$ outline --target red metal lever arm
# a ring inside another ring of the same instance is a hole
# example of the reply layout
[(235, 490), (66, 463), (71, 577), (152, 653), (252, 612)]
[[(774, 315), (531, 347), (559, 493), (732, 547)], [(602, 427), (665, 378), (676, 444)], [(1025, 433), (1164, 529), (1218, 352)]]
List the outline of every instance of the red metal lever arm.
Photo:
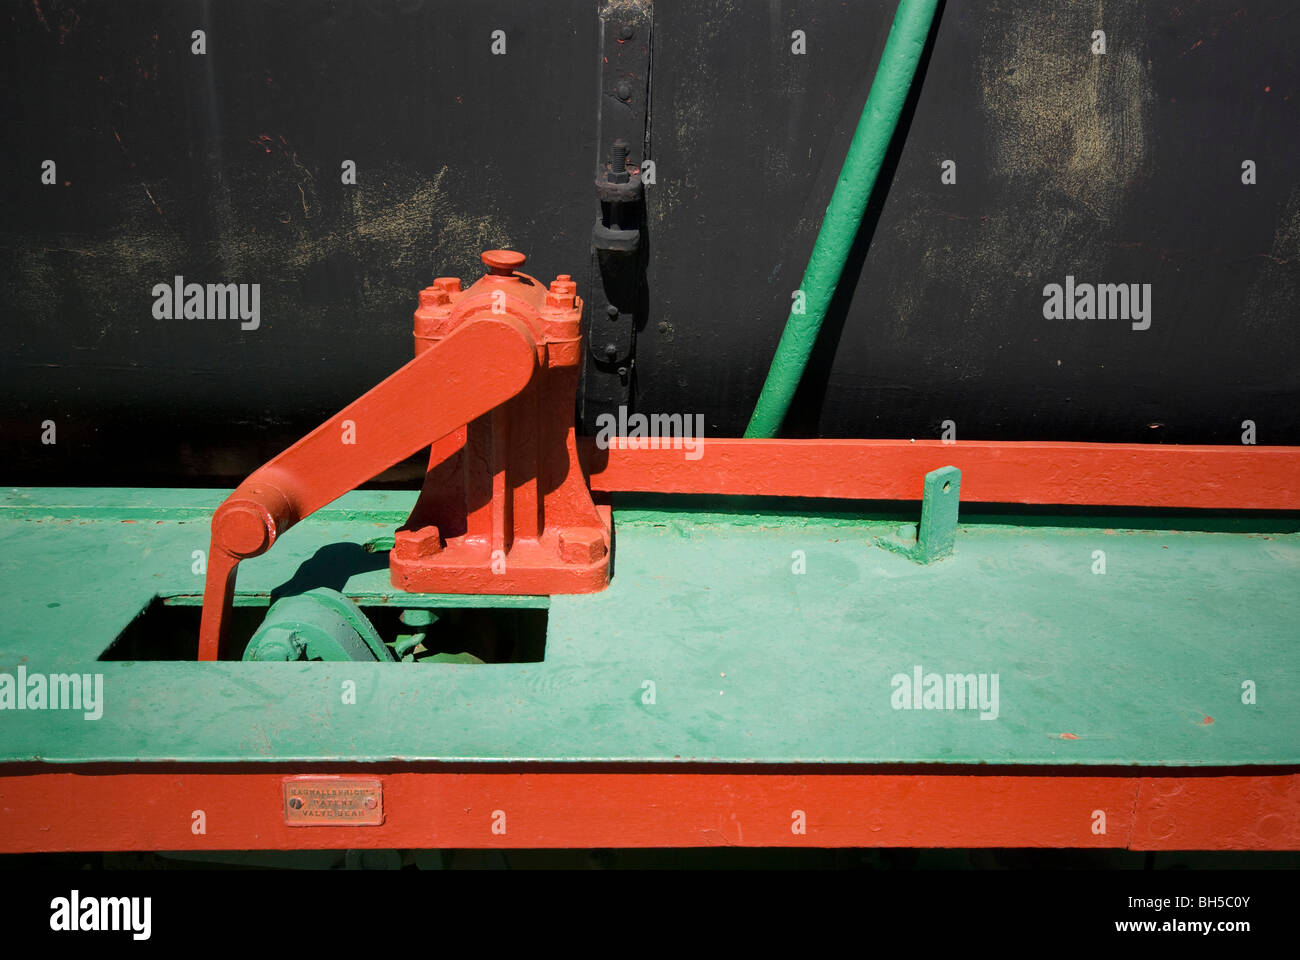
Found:
[(240, 560), (262, 554), (295, 523), (384, 470), (516, 396), (528, 385), (537, 367), (537, 343), (524, 323), (508, 316), (472, 320), (464, 324), (247, 478), (215, 512), (212, 522), (198, 654), (198, 660), (216, 660), (233, 600), (236, 568)]

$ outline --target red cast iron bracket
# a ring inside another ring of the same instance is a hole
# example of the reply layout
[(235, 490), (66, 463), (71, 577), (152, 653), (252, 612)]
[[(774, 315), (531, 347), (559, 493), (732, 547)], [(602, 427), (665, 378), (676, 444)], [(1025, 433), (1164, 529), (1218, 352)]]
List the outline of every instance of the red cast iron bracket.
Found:
[(430, 466), (422, 492), (407, 524), (397, 532), (390, 562), (393, 586), (410, 591), (448, 593), (537, 594), (594, 592), (609, 584), (610, 517), (594, 505), (579, 463), (573, 423), (582, 304), (571, 278), (562, 274), (548, 288), (517, 270), (526, 257), (513, 251), (489, 251), (481, 255), (490, 272), (462, 292), (459, 278), (440, 278), (422, 293), (415, 317), (416, 358), (246, 479), (214, 513), (197, 659), (217, 660), (232, 603), (238, 562), (264, 553), (294, 524), (394, 464), (432, 444)]

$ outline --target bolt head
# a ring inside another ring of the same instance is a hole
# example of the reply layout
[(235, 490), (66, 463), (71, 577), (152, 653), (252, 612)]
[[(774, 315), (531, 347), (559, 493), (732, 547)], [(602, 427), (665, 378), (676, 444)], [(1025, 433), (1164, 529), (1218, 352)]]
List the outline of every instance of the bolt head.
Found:
[(594, 528), (573, 528), (562, 530), (559, 535), (560, 555), (565, 563), (589, 565), (596, 563), (606, 555), (608, 549), (604, 532)]
[(606, 307), (606, 312), (610, 319), (616, 319), (619, 315), (619, 308), (611, 304)]
[(547, 306), (559, 309), (570, 309), (574, 308), (577, 285), (569, 275), (560, 275), (549, 285), (546, 301)]
[(398, 530), (395, 535), (394, 552), (400, 559), (415, 560), (435, 556), (443, 549), (442, 539), (438, 527), (430, 525), (416, 530)]
[(427, 627), (436, 622), (437, 618), (433, 611), (425, 608), (409, 608), (402, 611), (399, 617), (400, 621), (404, 626), (413, 627)]
[(620, 81), (616, 87), (616, 95), (618, 99), (627, 102), (631, 100), (632, 92), (631, 85), (626, 81)]
[(623, 24), (619, 30), (619, 37), (624, 40), (628, 40), (635, 36), (635, 28), (629, 24)]
[(612, 360), (618, 356), (618, 346), (612, 343), (608, 343), (604, 348), (604, 354), (607, 359)]

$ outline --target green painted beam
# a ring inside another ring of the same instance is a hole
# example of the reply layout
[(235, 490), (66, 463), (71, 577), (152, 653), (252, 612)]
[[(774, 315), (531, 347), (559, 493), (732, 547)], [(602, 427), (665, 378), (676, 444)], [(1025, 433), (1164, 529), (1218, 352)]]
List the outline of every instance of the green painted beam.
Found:
[[(12, 491), (0, 506), (0, 671), (102, 673), (105, 711), (98, 721), (67, 711), (0, 711), (0, 761), (609, 761), (1064, 764), (1169, 766), (1296, 765), (1300, 759), (1300, 534), (1070, 526), (1077, 518), (1040, 517), (1020, 525), (964, 515), (952, 558), (924, 567), (873, 545), (898, 519), (616, 508), (615, 582), (600, 595), (550, 597), (547, 647), (541, 664), (100, 662), (95, 659), (155, 596), (195, 596), (192, 550), (207, 548), (207, 513), (224, 495), (214, 491)], [(240, 591), (262, 598), (290, 583), (344, 575), (344, 594), (406, 604), (387, 583), (384, 555), (363, 548), (404, 519), (414, 493), (354, 492), (291, 530), (273, 550), (241, 567)], [(926, 674), (998, 676), (997, 719), (966, 709), (895, 709), (917, 666)], [(1255, 703), (1242, 703), (1246, 681), (1255, 686)], [(1290, 516), (1273, 525), (1294, 530)]]

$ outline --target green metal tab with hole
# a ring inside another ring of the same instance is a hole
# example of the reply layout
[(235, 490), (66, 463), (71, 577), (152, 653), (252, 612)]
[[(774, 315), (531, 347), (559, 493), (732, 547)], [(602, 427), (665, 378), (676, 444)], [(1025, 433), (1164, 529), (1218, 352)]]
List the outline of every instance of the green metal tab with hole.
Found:
[(900, 527), (898, 533), (892, 537), (879, 538), (877, 542), (887, 549), (905, 556), (917, 563), (925, 564), (950, 557), (954, 551), (959, 509), (961, 472), (957, 467), (947, 466), (930, 472), (925, 477), (920, 524)]

